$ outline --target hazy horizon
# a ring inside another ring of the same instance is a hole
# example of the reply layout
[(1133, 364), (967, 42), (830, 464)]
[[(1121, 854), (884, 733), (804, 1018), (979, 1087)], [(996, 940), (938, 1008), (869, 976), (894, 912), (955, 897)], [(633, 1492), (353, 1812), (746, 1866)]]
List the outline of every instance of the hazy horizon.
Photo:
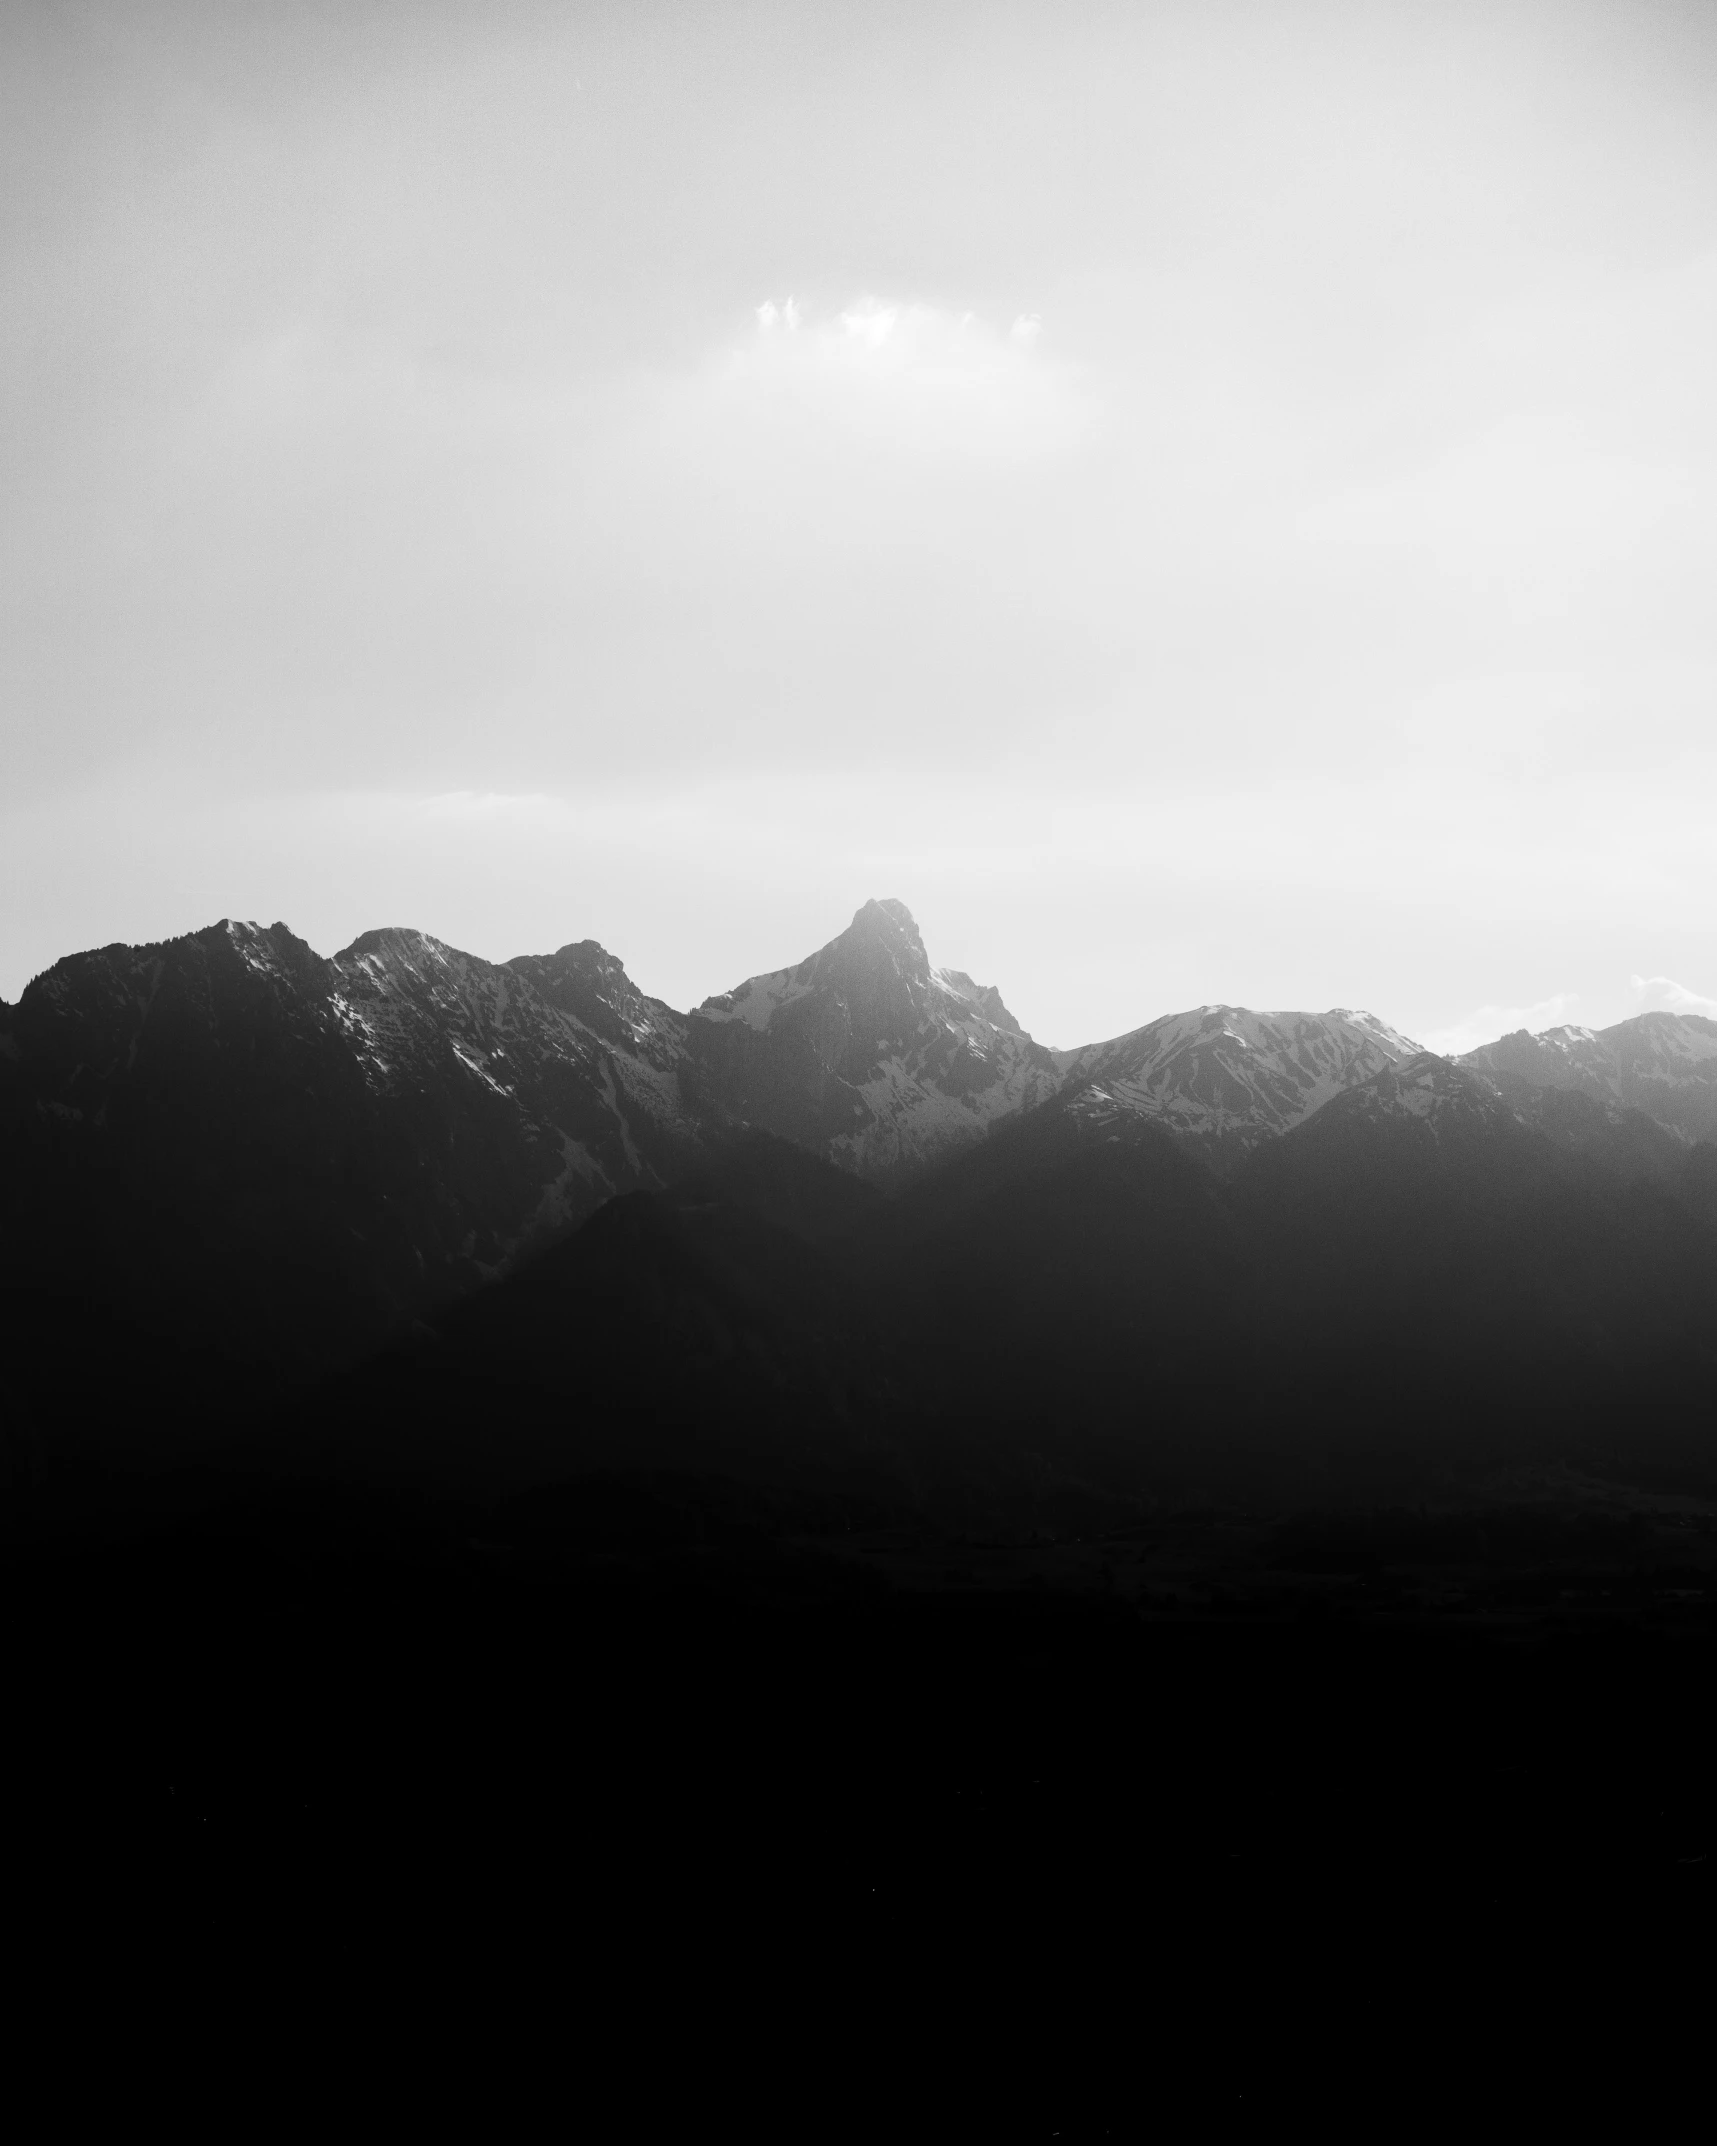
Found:
[(0, 996), (70, 951), (177, 935), (228, 915), (282, 920), (325, 953), (392, 922), (496, 960), (593, 936), (650, 992), (682, 1008), (825, 944), (872, 895), (905, 900), (935, 960), (995, 984), (1028, 1031), (1065, 1048), (1201, 1003), (1366, 1008), (1434, 1048), (1570, 1021), (1597, 1028), (1653, 1005), (1717, 1013), (1717, 412), (1717, 18), (1682, 5), (976, 7), (300, 7), (272, 16), (182, 4), (15, 6), (1, 32), (4, 448)]

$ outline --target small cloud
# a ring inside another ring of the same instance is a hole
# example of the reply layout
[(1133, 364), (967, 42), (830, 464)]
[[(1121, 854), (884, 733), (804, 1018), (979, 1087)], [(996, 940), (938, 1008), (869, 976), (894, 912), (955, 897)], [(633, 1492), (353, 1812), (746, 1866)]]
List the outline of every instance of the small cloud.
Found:
[(890, 337), (900, 317), (900, 309), (867, 299), (839, 316), (840, 325), (848, 337), (855, 339), (869, 349), (879, 349)]
[(1558, 993), (1530, 1005), (1504, 1008), (1492, 1005), (1482, 1006), (1460, 1021), (1442, 1029), (1421, 1033), (1424, 1048), (1443, 1057), (1455, 1058), (1523, 1028), (1534, 1033), (1565, 1024), (1578, 1001), (1578, 993)]
[(1631, 988), (1642, 1010), (1665, 1010), (1673, 1012), (1717, 1016), (1717, 998), (1696, 993), (1668, 976), (1642, 977), (1634, 974), (1630, 979)]
[(1037, 347), (1040, 317), (1022, 314), (1005, 333), (973, 314), (865, 295), (836, 313), (806, 317), (795, 300), (768, 300), (755, 309), (756, 335), (748, 346), (730, 352), (714, 384), (732, 402), (736, 397), (756, 410), (792, 408), (825, 422), (914, 441), (933, 450), (1032, 455), (1070, 443), (1086, 428), (1084, 401), (1066, 367), (1048, 364)]

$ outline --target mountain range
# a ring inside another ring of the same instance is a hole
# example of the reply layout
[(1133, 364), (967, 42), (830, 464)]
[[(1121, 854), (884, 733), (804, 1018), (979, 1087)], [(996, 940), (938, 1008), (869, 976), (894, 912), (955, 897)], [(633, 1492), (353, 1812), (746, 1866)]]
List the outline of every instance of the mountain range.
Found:
[(1717, 1141), (1717, 1020), (1655, 1010), (1600, 1031), (1565, 1024), (1535, 1035), (1521, 1029), (1466, 1055), (1458, 1062), (1491, 1081), (1506, 1096), (1527, 1099), (1548, 1089), (1640, 1112), (1673, 1137), (1686, 1142)]
[[(1362, 1011), (1272, 1012), (1206, 1005), (1073, 1050), (1051, 1051), (1025, 1034), (995, 988), (933, 964), (904, 904), (872, 900), (820, 951), (681, 1013), (647, 996), (593, 940), (493, 965), (412, 930), (377, 930), (325, 959), (284, 927), (225, 922), (162, 945), (110, 948), (61, 960), (0, 1013), (0, 1134), (6, 1156), (0, 1282), (105, 1302), (148, 1331), (309, 1372), (353, 1359), (559, 1259), (613, 1204), (657, 1200), (654, 1223), (601, 1222), (616, 1248), (665, 1242), (759, 1228), (816, 1260), (836, 1242), (882, 1328), (916, 1335), (916, 1392), (927, 1394), (926, 1305), (988, 1338), (958, 1378), (983, 1407), (1050, 1404), (1073, 1353), (1142, 1375), (1195, 1376), (1201, 1353), (1423, 1348), (1433, 1331), (1515, 1356), (1707, 1349), (1706, 1280), (1717, 1201), (1717, 1022), (1656, 1012), (1605, 1030), (1512, 1036), (1452, 1063)], [(889, 1374), (849, 1337), (834, 1348), (880, 1393)], [(773, 1361), (805, 1364), (801, 1343), (776, 1336)]]

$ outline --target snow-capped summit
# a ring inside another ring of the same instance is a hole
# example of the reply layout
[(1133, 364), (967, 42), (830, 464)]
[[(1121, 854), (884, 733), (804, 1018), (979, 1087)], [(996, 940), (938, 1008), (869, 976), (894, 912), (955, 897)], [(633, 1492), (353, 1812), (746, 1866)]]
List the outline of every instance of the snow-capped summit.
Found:
[(1419, 1046), (1370, 1013), (1340, 1008), (1321, 1014), (1298, 1012), (1261, 1013), (1223, 1004), (1167, 1016), (1109, 1041), (1054, 1055), (1068, 1089), (1090, 1087), (1095, 1110), (1122, 1110), (1157, 1120), (1168, 1130), (1196, 1141), (1213, 1163), (1230, 1167), (1260, 1142), (1291, 1129), (1345, 1091), (1420, 1053)]
[[(886, 1176), (979, 1136), (1000, 1120), (1060, 1092), (1073, 1118), (1110, 1120), (1116, 1112), (1154, 1119), (1223, 1167), (1294, 1125), (1340, 1093), (1420, 1049), (1373, 1014), (1338, 1007), (1325, 1014), (1258, 1012), (1220, 1004), (1165, 1017), (1118, 1039), (1053, 1053), (1026, 1036), (994, 987), (981, 986), (960, 970), (932, 967), (912, 914), (898, 901), (871, 901), (859, 909), (847, 931), (797, 966), (758, 976), (699, 1007), (692, 1017), (694, 1054), (719, 1065), (715, 1086), (756, 1121), (811, 1146), (867, 1176)], [(697, 1031), (703, 1025), (734, 1031), (720, 1048), (700, 1042)]]
[(515, 956), (506, 966), (516, 975), (526, 979), (545, 1000), (614, 1047), (667, 1071), (684, 1055), (687, 1017), (643, 993), (628, 975), (620, 959), (591, 939), (562, 946), (554, 954)]
[(996, 1120), (1050, 1096), (1060, 1084), (1054, 1059), (1023, 1032), (993, 986), (980, 986), (960, 970), (932, 967), (915, 919), (899, 900), (872, 900), (860, 907), (846, 931), (797, 965), (755, 977), (700, 1006), (691, 1018), (691, 1047), (711, 1095), (725, 1111), (791, 1137), (868, 1176), (888, 1177), (979, 1136)]
[(739, 1021), (755, 1029), (766, 1029), (780, 1011), (819, 991), (836, 990), (855, 1007), (863, 1007), (873, 1018), (860, 1024), (907, 1033), (922, 1019), (941, 972), (932, 972), (918, 927), (905, 905), (897, 900), (872, 900), (860, 907), (847, 930), (793, 967), (749, 978), (732, 991), (708, 999), (696, 1009), (697, 1017), (715, 1022)]
[[(1457, 1064), (1428, 1054), (1371, 1013), (1266, 1012), (1209, 1004), (1074, 1051), (1050, 1053), (1023, 1031), (995, 988), (931, 960), (911, 911), (894, 900), (869, 902), (820, 950), (681, 1013), (640, 991), (616, 957), (588, 938), (498, 965), (409, 928), (373, 930), (326, 958), (285, 928), (228, 921), (156, 946), (112, 946), (57, 962), (0, 1015), (0, 1284), (81, 1288), (122, 1275), (133, 1315), (200, 1339), (308, 1363), (367, 1346), (495, 1277), (620, 1194), (684, 1184), (770, 1146), (731, 1138), (746, 1125), (869, 1180), (896, 1183), (1045, 1104), (1018, 1133), (945, 1176), (953, 1204), (1029, 1182), (1070, 1273), (1097, 1211), (1137, 1272), (1155, 1233), (1217, 1229), (1206, 1248), (1220, 1266), (1236, 1201), (1289, 1264), (1304, 1255), (1307, 1215), (1336, 1244), (1354, 1199), (1383, 1229), (1390, 1200), (1429, 1230), (1447, 1205), (1487, 1217), (1512, 1187), (1526, 1201), (1645, 1186), (1703, 1227), (1717, 1216), (1717, 1165), (1692, 1143), (1717, 1134), (1717, 1021), (1657, 1012), (1600, 1032), (1571, 1027), (1505, 1038)], [(1196, 1161), (1230, 1178), (1221, 1191)]]
[(161, 1243), (139, 1268), (218, 1317), (291, 1350), (304, 1308), (295, 1292), (307, 1276), (367, 1317), (400, 1318), (470, 1286), (621, 1191), (664, 1183), (684, 1168), (696, 1144), (674, 1065), (685, 1023), (639, 994), (616, 962), (592, 947), (503, 967), (406, 928), (374, 929), (325, 959), (285, 928), (226, 920), (175, 940), (68, 957), (31, 984), (17, 1007), (4, 1009), (0, 1119), (10, 1165), (2, 1228), (8, 1250), (46, 1274), (106, 1242), (116, 1259), (147, 1221)]

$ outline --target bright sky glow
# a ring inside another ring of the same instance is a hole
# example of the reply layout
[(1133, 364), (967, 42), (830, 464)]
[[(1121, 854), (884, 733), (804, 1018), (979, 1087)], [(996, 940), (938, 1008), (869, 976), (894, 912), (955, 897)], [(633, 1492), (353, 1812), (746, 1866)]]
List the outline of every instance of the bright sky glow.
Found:
[(413, 923), (492, 958), (597, 935), (653, 990), (683, 1005), (810, 951), (874, 893), (908, 901), (936, 958), (997, 983), (1028, 1028), (1065, 1047), (1201, 1002), (1359, 1006), (1450, 1050), (1510, 1029), (1717, 1003), (1717, 22), (1676, 5), (1191, 5), (1156, 8), (434, 7), (262, 11), (115, 3), (12, 9), (0, 31), (0, 386), (10, 413), (0, 486), (0, 994), (75, 947), (184, 931), (226, 913), (284, 919), (327, 951), (376, 923)]

